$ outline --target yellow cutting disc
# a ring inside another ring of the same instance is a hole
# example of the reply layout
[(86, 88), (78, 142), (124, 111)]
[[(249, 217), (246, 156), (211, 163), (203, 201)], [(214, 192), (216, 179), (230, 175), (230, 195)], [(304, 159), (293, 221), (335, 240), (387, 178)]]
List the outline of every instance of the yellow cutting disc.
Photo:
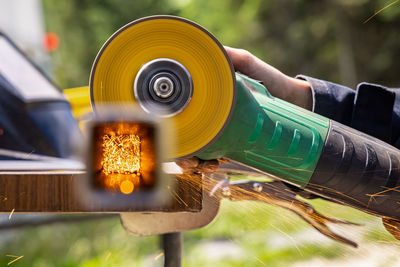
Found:
[(190, 74), (192, 80), (193, 90), (191, 100), (184, 109), (166, 120), (172, 120), (175, 127), (176, 141), (176, 148), (173, 154), (168, 155), (169, 158), (180, 158), (195, 155), (206, 148), (210, 144), (220, 135), (228, 122), (234, 106), (236, 94), (236, 85), (233, 67), (222, 45), (206, 30), (200, 26), (188, 20), (172, 16), (153, 16), (140, 19), (127, 24), (110, 37), (104, 45), (97, 56), (91, 71), (90, 84), (91, 99), (93, 108), (100, 103), (118, 103), (122, 105), (136, 102), (133, 88), (137, 74), (144, 64), (156, 59), (165, 58), (178, 62), (183, 65)]

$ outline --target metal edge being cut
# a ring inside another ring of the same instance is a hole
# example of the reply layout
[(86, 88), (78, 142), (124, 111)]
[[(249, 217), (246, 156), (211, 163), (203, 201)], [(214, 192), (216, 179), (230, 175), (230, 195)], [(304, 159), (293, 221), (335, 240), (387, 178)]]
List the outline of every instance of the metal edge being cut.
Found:
[(190, 20), (181, 17), (169, 15), (155, 15), (141, 18), (133, 21), (123, 26), (114, 33), (109, 38), (103, 45), (99, 51), (96, 57), (91, 69), (89, 81), (90, 97), (91, 105), (94, 112), (96, 112), (92, 86), (93, 84), (94, 75), (98, 62), (109, 43), (113, 41), (118, 35), (128, 28), (135, 25), (145, 21), (159, 19), (168, 19), (181, 21), (190, 24), (195, 27), (202, 31), (210, 37), (218, 46), (223, 53), (229, 65), (231, 72), (233, 83), (233, 96), (231, 108), (227, 117), (224, 124), (216, 135), (205, 145), (201, 148), (185, 156), (176, 158), (176, 159), (187, 158), (198, 154), (204, 151), (220, 137), (223, 132), (226, 128), (230, 121), (236, 104), (236, 100), (237, 90), (235, 72), (233, 65), (226, 51), (223, 46), (216, 38), (216, 37), (203, 27), (200, 25)]

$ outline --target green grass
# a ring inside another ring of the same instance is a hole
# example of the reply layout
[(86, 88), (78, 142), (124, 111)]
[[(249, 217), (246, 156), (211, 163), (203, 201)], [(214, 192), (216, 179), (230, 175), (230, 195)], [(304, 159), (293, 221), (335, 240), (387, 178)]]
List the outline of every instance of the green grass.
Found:
[[(350, 257), (354, 250), (346, 246), (323, 237), (295, 215), (285, 210), (261, 203), (237, 202), (224, 201), (217, 219), (206, 227), (184, 233), (184, 266), (284, 266), (290, 263), (309, 260), (315, 257), (333, 260), (337, 258)], [(6, 266), (12, 259), (5, 254), (25, 255), (10, 266), (32, 266), (36, 267), (49, 266), (61, 266), (65, 267), (76, 266), (90, 267), (99, 266), (162, 266), (163, 257), (156, 257), (161, 253), (156, 236), (144, 237), (136, 237), (129, 234), (123, 229), (118, 218), (74, 224), (63, 224), (18, 230), (15, 236), (1, 247), (0, 266)], [(365, 233), (362, 242), (374, 242), (384, 239), (393, 241), (380, 225), (378, 220), (371, 216), (357, 211), (320, 200), (314, 200), (313, 204), (317, 209), (326, 214), (360, 223), (367, 222), (373, 226), (365, 227)], [(356, 228), (347, 226), (345, 230), (350, 233)], [(206, 249), (211, 243), (212, 254)], [(222, 248), (214, 244), (223, 244)]]

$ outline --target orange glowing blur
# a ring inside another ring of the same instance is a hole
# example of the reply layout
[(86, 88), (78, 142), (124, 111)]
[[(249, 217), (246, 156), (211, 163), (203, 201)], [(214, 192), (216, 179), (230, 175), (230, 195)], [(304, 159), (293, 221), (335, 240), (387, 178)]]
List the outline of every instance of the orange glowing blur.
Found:
[(134, 186), (132, 182), (128, 180), (124, 180), (120, 185), (120, 191), (125, 194), (129, 194), (133, 192), (134, 188)]
[(155, 169), (156, 165), (155, 142), (155, 136), (154, 129), (150, 124), (129, 122), (113, 122), (111, 123), (105, 123), (98, 125), (94, 128), (94, 156), (93, 168), (95, 174), (93, 183), (97, 187), (109, 191), (116, 191), (125, 194), (129, 194), (142, 188), (152, 188), (155, 184)]

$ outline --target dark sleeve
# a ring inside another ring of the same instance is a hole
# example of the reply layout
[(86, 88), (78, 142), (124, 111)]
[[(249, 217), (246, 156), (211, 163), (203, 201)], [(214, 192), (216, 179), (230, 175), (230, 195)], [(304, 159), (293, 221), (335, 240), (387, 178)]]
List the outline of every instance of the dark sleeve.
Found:
[(311, 85), (313, 100), (313, 111), (324, 116), (371, 135), (400, 148), (400, 89), (395, 89), (389, 88), (379, 85), (367, 83), (362, 83), (357, 86), (356, 91), (347, 87), (302, 75), (295, 77), (301, 79), (308, 81)]

